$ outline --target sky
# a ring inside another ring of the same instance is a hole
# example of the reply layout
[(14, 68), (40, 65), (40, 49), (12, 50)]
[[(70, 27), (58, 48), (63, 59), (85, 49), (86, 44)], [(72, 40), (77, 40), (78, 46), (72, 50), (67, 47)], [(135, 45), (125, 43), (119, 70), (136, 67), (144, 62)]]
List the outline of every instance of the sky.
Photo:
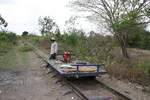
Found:
[[(62, 31), (63, 31), (65, 27), (64, 25), (66, 20), (67, 20), (72, 16), (78, 15), (77, 14), (77, 13), (74, 9), (74, 12), (70, 7), (66, 6), (68, 5), (70, 0), (0, 0), (0, 13), (3, 18), (8, 22), (8, 26), (7, 29), (18, 34), (22, 34), (23, 31), (27, 31), (31, 33), (38, 34), (39, 34), (38, 18), (41, 16), (43, 17), (45, 16), (49, 16), (57, 23), (61, 30)], [(88, 21), (88, 20), (82, 18), (82, 20), (80, 20), (80, 25), (79, 26), (86, 31), (96, 30), (96, 26)]]
[[(27, 31), (30, 33), (39, 34), (38, 18), (41, 16), (43, 17), (46, 16), (50, 16), (58, 25), (61, 31), (63, 31), (65, 28), (64, 23), (65, 25), (65, 21), (69, 19), (72, 16), (80, 15), (81, 16), (86, 16), (86, 14), (80, 13), (74, 10), (73, 10), (69, 7), (66, 6), (68, 5), (70, 0), (0, 0), (0, 13), (3, 18), (8, 22), (8, 26), (7, 29), (18, 34), (22, 34), (23, 31)], [(96, 31), (97, 29), (96, 25), (95, 25), (91, 23), (86, 19), (83, 19), (83, 18), (79, 20), (80, 25), (78, 27), (88, 32), (92, 30)], [(150, 26), (149, 29), (150, 31)]]

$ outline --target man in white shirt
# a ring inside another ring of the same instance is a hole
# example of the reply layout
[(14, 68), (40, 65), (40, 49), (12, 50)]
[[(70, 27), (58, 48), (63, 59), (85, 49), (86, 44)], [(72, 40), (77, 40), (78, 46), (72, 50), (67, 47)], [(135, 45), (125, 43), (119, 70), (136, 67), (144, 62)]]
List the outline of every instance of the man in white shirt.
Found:
[[(58, 45), (55, 39), (56, 38), (51, 38), (52, 43), (51, 44), (50, 56), (49, 59), (56, 59), (56, 57), (58, 49)], [(50, 65), (48, 62), (47, 65), (44, 67), (47, 69), (47, 73), (46, 71), (47, 75), (50, 71), (49, 67)]]
[(56, 57), (58, 49), (58, 45), (54, 37), (52, 39), (51, 37), (52, 44), (51, 44), (50, 57), (49, 59), (56, 59)]

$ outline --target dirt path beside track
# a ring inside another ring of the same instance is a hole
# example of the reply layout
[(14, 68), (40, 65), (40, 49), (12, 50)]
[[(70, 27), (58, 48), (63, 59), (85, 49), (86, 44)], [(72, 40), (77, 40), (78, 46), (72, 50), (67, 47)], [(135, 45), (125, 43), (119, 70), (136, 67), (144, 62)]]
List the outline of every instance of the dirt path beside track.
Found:
[(43, 70), (41, 67), (43, 63), (33, 52), (27, 52), (26, 55), (26, 60), (24, 63), (20, 61), (21, 57), (20, 56), (22, 55), (17, 54), (17, 68), (12, 71), (13, 70), (7, 71), (0, 71), (0, 100), (73, 100), (79, 100), (75, 94), (71, 93), (70, 93), (66, 95), (67, 92), (70, 91), (67, 87), (60, 87), (60, 85), (56, 84), (54, 79), (46, 77), (47, 76), (48, 76)]

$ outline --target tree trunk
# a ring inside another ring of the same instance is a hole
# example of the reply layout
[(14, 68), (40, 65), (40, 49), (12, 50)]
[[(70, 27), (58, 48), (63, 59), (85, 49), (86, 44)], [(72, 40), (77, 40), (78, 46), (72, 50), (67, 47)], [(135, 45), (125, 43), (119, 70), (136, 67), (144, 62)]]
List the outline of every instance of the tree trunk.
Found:
[(123, 44), (121, 46), (123, 57), (127, 58), (128, 60), (129, 58), (129, 57), (126, 46), (127, 45)]
[(123, 57), (127, 58), (128, 60), (129, 58), (129, 56), (127, 51), (126, 38), (123, 36), (125, 35), (123, 35), (120, 42), (122, 51)]
[(128, 60), (129, 58), (129, 56), (127, 51), (126, 38), (127, 37), (122, 34), (121, 35), (117, 34), (117, 36), (116, 36), (119, 43), (121, 47), (123, 57), (127, 58)]

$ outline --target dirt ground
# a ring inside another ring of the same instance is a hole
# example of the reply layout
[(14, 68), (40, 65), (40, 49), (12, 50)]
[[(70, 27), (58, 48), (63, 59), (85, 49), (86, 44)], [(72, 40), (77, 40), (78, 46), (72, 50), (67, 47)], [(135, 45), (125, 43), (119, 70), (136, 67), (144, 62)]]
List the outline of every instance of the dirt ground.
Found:
[(130, 84), (127, 80), (126, 82), (121, 80), (117, 80), (116, 78), (111, 77), (107, 74), (105, 75), (104, 75), (101, 77), (97, 77), (97, 80), (101, 81), (103, 83), (108, 85), (106, 86), (108, 86), (119, 92), (128, 97), (132, 100), (150, 100), (150, 92), (143, 89), (145, 88), (140, 85), (131, 83)]
[(20, 56), (18, 53), (17, 62), (17, 67), (15, 70), (5, 71), (0, 71), (0, 100), (79, 100), (79, 98), (68, 88), (64, 86), (61, 86), (61, 84), (55, 82), (58, 80), (53, 78), (48, 77), (52, 75), (47, 75), (41, 67), (43, 63), (33, 52), (28, 52), (26, 58), (27, 56), (27, 62), (26, 60), (24, 64), (22, 63), (20, 63)]
[[(19, 51), (16, 51), (16, 68), (15, 66), (13, 70), (0, 70), (0, 100), (80, 100), (65, 84), (61, 82), (60, 83), (58, 78), (52, 76), (55, 76), (54, 73), (46, 74), (45, 71), (42, 66), (43, 66), (44, 62), (40, 59), (31, 51), (32, 52), (27, 52), (22, 55)], [(120, 82), (122, 81), (117, 80), (113, 80), (108, 77), (104, 77), (106, 76), (97, 79), (107, 84), (111, 87), (115, 89), (132, 98), (136, 98), (132, 100), (149, 100), (149, 93), (146, 93), (141, 90), (138, 85), (138, 89), (136, 89), (137, 87), (137, 85), (127, 84)], [(47, 55), (46, 54), (44, 55), (46, 59), (47, 57)], [(43, 54), (44, 54), (44, 53), (40, 52)]]

